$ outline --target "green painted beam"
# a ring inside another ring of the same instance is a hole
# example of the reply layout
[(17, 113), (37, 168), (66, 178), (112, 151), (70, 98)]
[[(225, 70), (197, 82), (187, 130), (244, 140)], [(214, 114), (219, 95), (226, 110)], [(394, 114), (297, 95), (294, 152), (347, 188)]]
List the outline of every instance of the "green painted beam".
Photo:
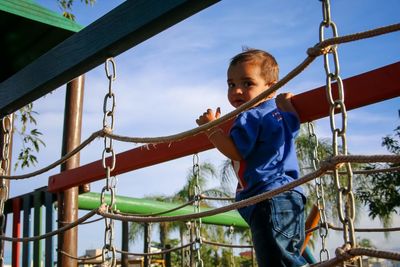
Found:
[[(172, 209), (180, 205), (179, 203), (168, 203), (154, 200), (134, 198), (121, 196), (117, 196), (116, 199), (117, 209), (122, 212), (127, 213), (142, 214), (157, 213)], [(211, 216), (202, 218), (202, 223), (221, 225), (240, 227), (248, 227), (247, 223), (242, 218), (236, 210)], [(84, 210), (92, 210), (98, 208), (100, 205), (100, 194), (91, 192), (79, 195), (79, 209)], [(194, 213), (194, 208), (191, 206), (187, 206), (183, 208), (160, 216), (167, 216), (184, 215)], [(202, 211), (210, 210), (210, 208), (201, 208)], [(106, 195), (106, 201), (109, 201), (109, 195)]]
[[(52, 26), (58, 28), (73, 32), (77, 32), (84, 27), (64, 17), (59, 14), (41, 6), (31, 0), (0, 0), (0, 11), (12, 14), (31, 20), (35, 21)], [(8, 25), (9, 27), (13, 27), (15, 25)]]

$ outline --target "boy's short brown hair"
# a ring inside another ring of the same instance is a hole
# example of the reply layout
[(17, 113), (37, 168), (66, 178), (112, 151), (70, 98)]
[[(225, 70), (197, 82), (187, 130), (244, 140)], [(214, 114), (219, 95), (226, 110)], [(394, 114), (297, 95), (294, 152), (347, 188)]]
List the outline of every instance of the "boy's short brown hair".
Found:
[(261, 74), (267, 83), (274, 83), (278, 81), (279, 77), (279, 67), (277, 62), (273, 56), (267, 52), (260, 50), (256, 49), (246, 48), (243, 52), (233, 57), (230, 62), (229, 67), (238, 64), (236, 63), (249, 62), (253, 62), (258, 65), (260, 65), (261, 70)]

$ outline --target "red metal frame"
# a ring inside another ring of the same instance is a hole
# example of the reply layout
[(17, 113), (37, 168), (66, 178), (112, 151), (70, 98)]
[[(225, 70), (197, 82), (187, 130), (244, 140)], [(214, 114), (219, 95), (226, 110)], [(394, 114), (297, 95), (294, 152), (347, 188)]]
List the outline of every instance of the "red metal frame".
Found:
[[(12, 236), (15, 238), (21, 238), (21, 218), (20, 214), (21, 210), (21, 198), (14, 198), (12, 202), (13, 214), (13, 219)], [(21, 266), (20, 265), (21, 247), (21, 243), (19, 242), (13, 242), (12, 245), (12, 266), (17, 267)]]
[[(371, 71), (343, 80), (345, 91), (345, 101), (347, 110), (349, 110), (396, 97), (400, 95), (400, 61), (375, 70)], [(117, 154), (116, 159), (117, 165), (111, 175), (116, 175), (141, 168), (164, 162), (213, 148), (213, 146), (203, 134), (200, 134), (189, 138), (169, 144), (158, 144), (155, 146), (143, 146)], [(98, 160), (89, 164), (54, 175), (49, 177), (48, 190), (51, 192), (57, 192), (75, 186), (96, 181), (105, 177), (105, 172), (102, 166), (102, 161)], [(326, 99), (325, 87), (320, 87), (294, 96), (292, 102), (299, 114), (301, 122), (305, 122), (315, 120), (327, 116), (329, 112), (329, 105)], [(227, 122), (222, 126), (226, 132), (229, 128), (231, 122)], [(337, 91), (334, 85), (334, 91)]]

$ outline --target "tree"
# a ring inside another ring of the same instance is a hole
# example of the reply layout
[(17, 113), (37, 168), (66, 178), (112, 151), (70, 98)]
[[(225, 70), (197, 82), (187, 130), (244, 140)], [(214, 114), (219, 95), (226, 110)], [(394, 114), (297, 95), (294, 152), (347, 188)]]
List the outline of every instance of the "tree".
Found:
[[(185, 202), (188, 200), (192, 200), (195, 195), (195, 189), (196, 183), (202, 191), (201, 193), (208, 196), (219, 197), (229, 197), (231, 196), (230, 192), (225, 192), (222, 187), (208, 188), (207, 184), (208, 180), (217, 178), (215, 165), (206, 162), (199, 165), (200, 172), (199, 173), (199, 177), (196, 176), (192, 169), (188, 171), (187, 181), (183, 188), (177, 192), (173, 198), (173, 202)], [(225, 233), (222, 226), (208, 225), (202, 224), (200, 231), (202, 237), (208, 240), (214, 240), (223, 241)], [(202, 246), (201, 251), (201, 255), (205, 266), (217, 266), (220, 259), (218, 252), (218, 248), (211, 246)], [(176, 226), (178, 230), (182, 246), (184, 243), (184, 237), (188, 230), (186, 223), (178, 222)], [(201, 207), (215, 207), (216, 202), (202, 201), (201, 203)]]
[[(386, 228), (391, 225), (393, 215), (399, 213), (400, 209), (400, 171), (394, 171), (392, 172), (380, 172), (372, 173), (362, 177), (362, 181), (357, 189), (357, 194), (359, 198), (369, 209), (369, 216), (373, 218), (378, 217)], [(391, 153), (398, 155), (400, 154), (400, 125), (394, 130), (394, 134), (385, 136), (382, 141), (382, 145)], [(370, 164), (364, 169), (369, 170), (373, 170), (393, 168), (400, 166), (398, 163), (382, 163), (378, 164)]]
[(357, 238), (357, 242), (359, 245), (359, 246), (367, 248), (371, 248), (376, 249), (376, 248), (375, 244), (374, 246), (371, 240), (367, 238), (361, 238), (363, 239)]
[[(316, 144), (316, 140), (310, 138), (304, 126), (302, 124), (299, 135), (296, 140), (296, 147), (300, 170), (302, 176), (313, 171), (313, 160), (314, 148)], [(325, 212), (329, 221), (338, 221), (337, 198), (337, 189), (333, 175), (328, 173), (321, 177), (322, 184), (324, 188), (324, 193), (323, 197), (325, 201)], [(324, 161), (333, 155), (333, 148), (330, 140), (326, 138), (321, 138), (318, 140), (317, 151), (317, 159), (320, 161)], [(312, 206), (316, 204), (318, 199), (316, 192), (316, 182), (310, 182), (304, 185), (307, 197), (306, 211), (311, 210)], [(359, 213), (362, 203), (357, 197), (355, 200), (356, 215), (355, 219), (356, 221), (360, 218)], [(342, 185), (346, 185), (347, 173), (344, 171), (340, 170), (339, 175), (339, 179)], [(354, 187), (357, 187), (362, 182), (359, 175), (354, 175), (353, 178)], [(364, 165), (360, 164), (352, 164), (352, 169), (354, 170), (363, 168)]]
[[(22, 169), (25, 167), (35, 166), (38, 161), (37, 157), (35, 154), (39, 152), (41, 146), (45, 146), (45, 143), (41, 137), (43, 134), (36, 128), (37, 122), (35, 116), (39, 115), (33, 108), (33, 102), (18, 110), (14, 115), (14, 122), (19, 120), (19, 123), (14, 123), (13, 127), (14, 131), (18, 135), (21, 140), (22, 147), (19, 152), (16, 163), (14, 165), (14, 171), (20, 167)], [(65, 17), (74, 21), (76, 17), (72, 13), (72, 9), (74, 0), (57, 0), (60, 8), (64, 12), (61, 14)], [(80, 0), (87, 5), (93, 6), (97, 0)]]
[[(216, 178), (216, 168), (210, 163), (205, 162), (199, 165), (200, 173), (198, 178), (195, 176), (192, 169), (189, 170), (186, 178), (186, 182), (182, 189), (172, 196), (149, 196), (145, 198), (166, 202), (175, 203), (184, 203), (193, 199), (195, 192), (194, 188), (198, 181), (199, 188), (206, 189), (200, 192), (210, 196), (223, 197), (227, 197), (227, 194), (220, 190), (220, 188), (207, 188), (207, 180)], [(160, 242), (156, 244), (162, 249), (166, 247), (167, 244), (175, 243), (174, 239), (169, 238), (172, 231), (178, 231), (181, 245), (185, 245), (185, 237), (188, 232), (188, 225), (184, 222), (164, 222), (156, 224), (158, 228)], [(203, 238), (214, 240), (221, 240), (221, 236), (225, 236), (222, 227), (212, 226), (203, 224), (200, 230)], [(201, 254), (205, 262), (205, 266), (214, 266), (209, 262), (217, 260), (215, 258), (218, 253), (216, 249), (212, 247), (203, 247), (201, 250)], [(133, 223), (130, 225), (129, 238), (131, 240), (137, 240), (137, 237), (144, 234), (142, 224)], [(213, 206), (209, 201), (201, 201), (201, 207), (209, 207)], [(172, 258), (183, 261), (184, 255)]]
[[(62, 10), (63, 11), (62, 15), (67, 18), (73, 20), (74, 22), (76, 18), (72, 13), (72, 8), (74, 1), (75, 0), (57, 0), (59, 4), (59, 6)], [(86, 5), (90, 5), (92, 6), (95, 4), (96, 0), (81, 0), (82, 3), (83, 1)]]
[(18, 154), (17, 161), (14, 166), (14, 169), (28, 167), (31, 165), (35, 166), (38, 161), (35, 153), (39, 152), (41, 144), (43, 146), (45, 146), (44, 141), (39, 137), (43, 135), (35, 127), (37, 124), (35, 117), (38, 113), (33, 110), (33, 104), (31, 103), (24, 107), (19, 110), (14, 116), (15, 120), (19, 119), (21, 125), (15, 125), (14, 130), (18, 135), (21, 139), (22, 147)]

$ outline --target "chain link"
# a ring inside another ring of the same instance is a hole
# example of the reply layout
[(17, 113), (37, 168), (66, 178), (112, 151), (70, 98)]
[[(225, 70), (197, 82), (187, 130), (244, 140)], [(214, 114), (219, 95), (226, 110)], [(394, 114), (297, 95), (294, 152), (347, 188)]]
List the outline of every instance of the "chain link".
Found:
[[(7, 175), (9, 172), (10, 162), (9, 153), (10, 149), (12, 132), (13, 121), (13, 115), (6, 115), (1, 121), (2, 130), (3, 138), (1, 152), (2, 150), (1, 158), (0, 171), (0, 175)], [(1, 236), (4, 233), (6, 217), (4, 213), (4, 209), (5, 203), (8, 198), (9, 193), (9, 189), (5, 179), (0, 179), (0, 194), (1, 192), (0, 199), (0, 232)], [(4, 262), (4, 251), (0, 250), (0, 263), (3, 264)]]
[[(234, 227), (232, 224), (229, 228), (229, 232), (230, 244), (233, 245), (234, 243)], [(231, 249), (230, 254), (231, 252), (230, 259), (230, 267), (235, 267), (234, 252), (233, 247), (231, 247)]]
[[(319, 234), (321, 239), (320, 262), (326, 261), (330, 259), (329, 252), (326, 247), (326, 239), (328, 235), (328, 229), (329, 229), (327, 220), (326, 211), (324, 187), (324, 181), (321, 176), (315, 179), (315, 184), (317, 200), (317, 207), (320, 215), (319, 228)], [(319, 145), (318, 138), (315, 132), (315, 126), (313, 122), (308, 122), (308, 126), (309, 138), (310, 145), (313, 149), (311, 154), (312, 164), (314, 171), (320, 167), (320, 161), (318, 153), (318, 149)]]
[[(102, 154), (102, 165), (106, 173), (106, 184), (102, 189), (100, 203), (107, 206), (108, 212), (113, 213), (116, 208), (116, 192), (117, 178), (110, 173), (115, 169), (116, 161), (116, 156), (113, 147), (113, 143), (112, 139), (108, 137), (104, 137), (104, 148)], [(108, 91), (104, 98), (103, 109), (103, 129), (106, 129), (111, 132), (114, 128), (115, 96), (113, 92), (113, 83), (116, 78), (116, 65), (113, 58), (108, 58), (105, 63), (105, 68), (106, 76), (109, 81)], [(116, 266), (116, 250), (114, 246), (114, 220), (105, 217), (105, 222), (104, 243), (102, 251), (102, 260), (106, 266)], [(106, 195), (108, 195), (110, 199), (107, 204)], [(111, 72), (109, 71), (111, 66)]]
[[(199, 180), (200, 176), (200, 171), (199, 158), (198, 154), (194, 154), (193, 157), (193, 174), (195, 183), (194, 186), (194, 200), (195, 200), (193, 204), (195, 213), (199, 213), (200, 211), (201, 191)], [(198, 266), (203, 267), (204, 263), (201, 257), (201, 253), (200, 253), (202, 243), (201, 230), (202, 222), (201, 218), (198, 219), (193, 221), (195, 233), (195, 238), (194, 249), (196, 252), (195, 266), (198, 267)]]
[[(152, 223), (146, 223), (147, 225), (146, 242), (147, 244), (146, 253), (151, 253), (151, 239), (152, 227)], [(149, 264), (150, 267), (151, 265), (151, 255), (147, 255), (146, 258), (147, 256), (147, 261)]]
[[(187, 267), (191, 267), (190, 264), (190, 258), (191, 248), (189, 247), (185, 249), (184, 250), (183, 266)], [(188, 243), (192, 241), (191, 239), (192, 225), (192, 224), (189, 220), (187, 223), (186, 221), (187, 233), (187, 239)]]
[[(327, 99), (330, 105), (330, 121), (332, 136), (332, 142), (333, 156), (342, 155), (347, 155), (347, 141), (346, 137), (347, 119), (347, 113), (344, 101), (344, 89), (342, 80), (340, 76), (340, 71), (339, 58), (337, 50), (337, 45), (333, 45), (327, 54), (324, 55), (324, 67), (326, 74), (326, 91)], [(356, 246), (356, 242), (354, 230), (355, 204), (354, 199), (354, 195), (352, 191), (353, 173), (349, 162), (340, 167), (344, 166), (346, 170), (346, 177), (340, 180), (339, 169), (334, 170), (334, 178), (337, 191), (337, 200), (339, 218), (343, 225), (344, 230), (343, 233), (344, 243), (350, 245), (352, 249)], [(332, 30), (333, 37), (338, 37), (338, 33), (336, 25), (331, 19), (330, 4), (329, 0), (322, 0), (323, 20), (320, 25), (320, 42), (325, 41), (325, 27)], [(329, 56), (333, 57), (333, 63), (334, 71), (331, 72)], [(336, 120), (338, 116), (341, 120), (340, 124), (341, 128), (337, 128)], [(332, 84), (336, 82), (337, 89), (335, 93)], [(335, 112), (341, 115), (335, 116)], [(361, 260), (359, 264), (361, 267)]]

